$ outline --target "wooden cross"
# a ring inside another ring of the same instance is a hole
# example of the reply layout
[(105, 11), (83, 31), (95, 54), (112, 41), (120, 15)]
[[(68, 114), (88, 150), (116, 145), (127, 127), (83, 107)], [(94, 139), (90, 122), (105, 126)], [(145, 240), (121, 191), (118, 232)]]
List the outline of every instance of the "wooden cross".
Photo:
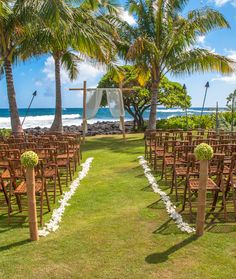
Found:
[[(69, 91), (83, 91), (83, 144), (85, 141), (85, 137), (86, 131), (85, 133), (85, 128), (86, 122), (85, 124), (86, 116), (86, 103), (87, 91), (92, 91), (98, 89), (96, 88), (87, 88), (87, 83), (85, 80), (83, 84), (84, 86), (81, 88), (69, 88)], [(126, 139), (125, 130), (125, 124), (124, 117), (120, 117), (120, 121), (122, 126), (123, 139), (125, 140)], [(119, 88), (123, 94), (124, 91), (134, 91), (134, 89), (132, 88), (122, 88), (122, 84), (120, 84)]]

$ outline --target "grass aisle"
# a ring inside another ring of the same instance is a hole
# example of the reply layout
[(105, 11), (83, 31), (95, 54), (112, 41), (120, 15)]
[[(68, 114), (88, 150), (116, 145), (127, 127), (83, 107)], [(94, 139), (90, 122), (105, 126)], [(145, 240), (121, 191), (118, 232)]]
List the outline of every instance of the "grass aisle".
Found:
[(229, 231), (217, 233), (207, 232), (204, 237), (198, 240), (193, 236), (182, 233), (177, 230), (173, 222), (167, 222), (169, 219), (161, 202), (157, 202), (160, 198), (150, 190), (142, 169), (138, 164), (137, 156), (143, 155), (143, 143), (141, 135), (131, 135), (125, 144), (118, 136), (100, 137), (90, 138), (86, 144), (83, 154), (83, 161), (90, 156), (95, 157), (87, 177), (82, 181), (80, 186), (70, 202), (71, 206), (67, 208), (59, 230), (36, 243), (28, 243), (28, 228), (24, 226), (10, 227), (2, 225), (0, 212), (0, 266), (0, 278), (100, 278), (133, 279), (164, 278), (235, 278), (236, 270), (236, 237), (235, 226)]

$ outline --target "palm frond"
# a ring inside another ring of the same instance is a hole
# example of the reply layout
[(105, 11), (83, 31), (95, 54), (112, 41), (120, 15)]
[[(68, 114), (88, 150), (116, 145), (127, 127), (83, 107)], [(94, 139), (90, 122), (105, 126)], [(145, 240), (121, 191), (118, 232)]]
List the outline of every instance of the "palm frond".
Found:
[(74, 53), (67, 51), (68, 52), (64, 53), (61, 59), (61, 62), (62, 64), (68, 72), (71, 80), (75, 80), (77, 77), (79, 72), (78, 69), (78, 64), (81, 60), (82, 61), (80, 57)]
[(208, 72), (213, 71), (224, 74), (230, 74), (234, 71), (235, 65), (235, 61), (228, 58), (212, 52), (208, 50), (204, 49), (197, 48), (192, 50), (191, 50), (184, 53), (178, 57), (178, 61), (173, 61), (173, 63), (170, 67), (170, 71), (175, 74), (191, 74), (197, 72)]

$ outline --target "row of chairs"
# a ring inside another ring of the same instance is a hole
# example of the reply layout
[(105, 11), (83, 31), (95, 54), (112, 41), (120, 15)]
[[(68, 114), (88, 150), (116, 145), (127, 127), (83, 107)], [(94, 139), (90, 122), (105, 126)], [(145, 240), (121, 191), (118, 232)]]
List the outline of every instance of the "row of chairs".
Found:
[[(197, 204), (196, 199), (199, 188), (199, 164), (194, 155), (194, 148), (200, 143), (204, 142), (209, 144), (213, 147), (214, 155), (209, 164), (209, 177), (207, 185), (207, 192), (211, 193), (213, 198), (210, 202), (212, 212), (216, 207), (219, 195), (219, 193), (222, 199), (222, 206), (223, 207), (225, 219), (227, 215), (227, 206), (233, 203), (234, 212), (236, 217), (236, 203), (235, 196), (236, 182), (235, 178), (236, 172), (236, 146), (235, 139), (232, 134), (222, 132), (218, 134), (214, 132), (204, 131), (195, 131), (185, 132), (177, 130), (172, 132), (156, 131), (147, 131), (145, 135), (145, 155), (153, 169), (161, 172), (161, 178), (171, 182), (170, 192), (175, 191), (175, 197), (177, 202), (179, 199), (179, 191), (183, 185), (183, 193), (182, 208), (184, 211), (187, 203), (189, 206), (191, 219), (193, 211), (193, 206)], [(231, 142), (225, 143), (226, 138)]]
[(71, 134), (69, 135), (42, 135), (39, 137), (32, 136), (15, 138), (14, 136), (4, 140), (0, 145), (0, 190), (3, 194), (8, 208), (8, 216), (10, 217), (13, 211), (12, 202), (12, 197), (15, 197), (17, 207), (20, 212), (24, 211), (22, 206), (21, 197), (27, 195), (27, 191), (25, 179), (25, 169), (21, 166), (20, 157), (22, 153), (28, 150), (31, 150), (37, 153), (39, 158), (39, 165), (35, 168), (36, 176), (36, 196), (39, 197), (40, 219), (40, 225), (42, 225), (43, 219), (43, 206), (46, 201), (47, 209), (50, 212), (50, 205), (48, 192), (53, 191), (53, 202), (55, 203), (58, 191), (62, 195), (62, 184), (61, 182), (62, 174), (65, 174), (66, 186), (68, 186), (68, 180), (72, 181), (73, 175), (80, 163), (81, 157), (80, 136)]

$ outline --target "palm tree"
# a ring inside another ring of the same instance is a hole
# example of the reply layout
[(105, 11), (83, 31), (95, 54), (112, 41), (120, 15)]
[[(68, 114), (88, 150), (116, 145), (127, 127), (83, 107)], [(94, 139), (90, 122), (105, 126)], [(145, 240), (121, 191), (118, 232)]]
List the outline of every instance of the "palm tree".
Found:
[(174, 75), (191, 74), (195, 72), (203, 72), (214, 71), (226, 74), (233, 72), (232, 60), (208, 50), (196, 46), (197, 39), (199, 35), (204, 35), (214, 29), (229, 28), (229, 24), (222, 15), (217, 11), (208, 7), (198, 10), (189, 11), (186, 17), (183, 16), (183, 10), (189, 1), (185, 0), (129, 0), (129, 11), (133, 14), (136, 19), (137, 23), (132, 29), (130, 33), (130, 46), (127, 46), (128, 50), (126, 58), (132, 61), (135, 65), (142, 79), (147, 78), (151, 76), (152, 84), (152, 94), (151, 109), (148, 129), (156, 129), (156, 120), (157, 98), (161, 79), (168, 73)]
[(19, 134), (23, 133), (23, 131), (19, 116), (16, 100), (16, 96), (13, 77), (12, 66), (16, 61), (19, 57), (19, 48), (24, 38), (27, 27), (27, 22), (31, 19), (32, 11), (30, 11), (25, 7), (21, 7), (21, 1), (1, 1), (0, 6), (0, 59), (1, 74), (5, 74), (6, 79), (8, 99), (11, 119), (11, 126), (13, 134)]
[[(63, 1), (65, 0), (55, 1), (48, 0), (37, 2), (38, 16), (38, 24), (34, 25), (27, 42), (25, 40), (25, 58), (31, 56), (39, 55), (43, 53), (50, 53), (54, 59), (55, 65), (55, 75), (56, 107), (54, 120), (51, 127), (51, 131), (63, 133), (62, 116), (61, 78), (60, 74), (62, 65), (68, 72), (71, 80), (77, 79), (78, 71), (78, 63), (85, 59), (92, 61), (107, 63), (112, 59), (115, 44), (108, 33), (114, 32), (111, 27), (110, 20), (104, 13), (104, 8), (101, 12), (97, 12), (100, 7), (100, 2), (95, 1), (83, 2), (80, 6), (75, 5), (74, 1)], [(108, 3), (105, 10), (114, 12), (116, 8)], [(29, 44), (35, 46), (29, 49)]]

